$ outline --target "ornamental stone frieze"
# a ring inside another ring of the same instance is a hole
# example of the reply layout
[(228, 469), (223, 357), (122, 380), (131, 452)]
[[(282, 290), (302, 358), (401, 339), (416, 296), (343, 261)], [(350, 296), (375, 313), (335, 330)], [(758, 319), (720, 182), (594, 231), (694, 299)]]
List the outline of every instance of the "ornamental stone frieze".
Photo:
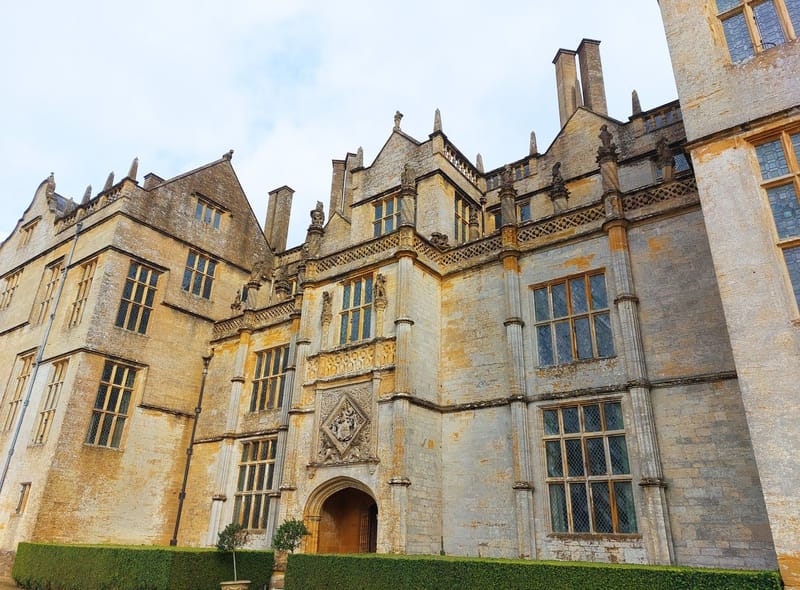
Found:
[(310, 463), (311, 467), (369, 462), (374, 463), (378, 461), (374, 456), (374, 422), (371, 384), (367, 383), (342, 389), (318, 392), (317, 396), (319, 417), (315, 455)]
[(316, 380), (361, 373), (372, 370), (385, 368), (395, 364), (395, 340), (378, 340), (366, 344), (338, 351), (323, 352), (308, 358), (306, 365), (306, 381), (311, 382)]

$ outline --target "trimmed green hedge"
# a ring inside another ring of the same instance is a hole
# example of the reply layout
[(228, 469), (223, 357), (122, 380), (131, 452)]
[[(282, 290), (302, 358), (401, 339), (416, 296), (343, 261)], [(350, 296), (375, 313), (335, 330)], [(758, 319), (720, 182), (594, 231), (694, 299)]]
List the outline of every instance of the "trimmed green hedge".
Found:
[(518, 590), (779, 590), (782, 586), (779, 574), (773, 571), (723, 570), (700, 568), (605, 564), (578, 562), (553, 562), (426, 556), (366, 555), (329, 555), (291, 554), (288, 559), (284, 590), (317, 590), (346, 588), (350, 590), (444, 590), (476, 588)]
[[(210, 549), (167, 547), (19, 543), (11, 575), (19, 585), (30, 590), (219, 590), (219, 582), (233, 579), (232, 554)], [(252, 580), (252, 588), (258, 589), (269, 582), (274, 562), (273, 551), (237, 551), (236, 557), (238, 578)]]

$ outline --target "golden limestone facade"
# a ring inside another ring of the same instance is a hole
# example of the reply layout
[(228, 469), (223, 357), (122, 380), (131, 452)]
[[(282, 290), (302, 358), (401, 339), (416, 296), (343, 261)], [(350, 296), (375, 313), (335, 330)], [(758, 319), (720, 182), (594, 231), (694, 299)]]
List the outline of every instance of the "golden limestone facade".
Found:
[[(776, 569), (797, 531), (797, 509), (768, 477), (771, 443), (753, 422), (770, 421), (751, 384), (764, 379), (734, 338), (739, 319), (729, 313), (736, 280), (719, 266), (706, 209), (698, 173), (679, 101), (643, 111), (636, 96), (627, 122), (607, 115), (598, 41), (587, 40), (555, 57), (562, 131), (543, 153), (532, 136), (529, 154), (494, 171), (468, 159), (446, 135), (437, 110), (430, 136), (421, 140), (405, 134), (399, 112), (383, 148), (369, 164), (360, 150), (333, 162), (330, 201), (313, 208), (303, 245), (286, 249), (292, 188), (272, 190), (263, 229), (252, 212), (233, 172), (230, 156), (173, 179), (129, 176), (78, 204), (57, 195), (52, 177), (44, 182), (0, 253), (0, 367), (3, 371), (0, 444), (7, 457), (0, 496), (0, 542), (7, 553), (21, 540), (214, 545), (219, 530), (234, 520), (249, 529), (251, 547), (268, 547), (275, 528), (286, 518), (303, 518), (310, 531), (303, 552), (391, 552)], [(796, 330), (796, 303), (786, 313)]]

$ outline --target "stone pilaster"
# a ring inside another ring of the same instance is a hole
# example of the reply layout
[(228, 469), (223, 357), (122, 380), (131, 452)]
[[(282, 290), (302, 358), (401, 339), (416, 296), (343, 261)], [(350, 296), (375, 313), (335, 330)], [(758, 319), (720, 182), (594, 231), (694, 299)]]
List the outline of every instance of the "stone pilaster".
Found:
[(597, 159), (601, 172), (606, 218), (603, 228), (607, 233), (616, 294), (615, 303), (622, 331), (623, 351), (629, 385), (629, 398), (634, 421), (634, 429), (639, 449), (641, 478), (640, 483), (644, 505), (639, 508), (642, 519), (641, 528), (650, 561), (657, 564), (674, 564), (674, 553), (659, 450), (656, 435), (651, 396), (639, 319), (639, 301), (635, 292), (627, 233), (628, 223), (624, 216), (618, 173), (616, 147), (613, 143), (611, 134), (605, 125), (601, 129), (600, 137), (602, 144), (598, 151)]
[[(230, 381), (231, 385), (226, 418), (225, 430), (217, 460), (213, 494), (206, 545), (214, 545), (217, 541), (217, 536), (223, 525), (223, 519), (224, 505), (227, 499), (227, 492), (231, 471), (231, 463), (235, 455), (234, 451), (235, 441), (234, 434), (237, 428), (240, 403), (245, 379), (244, 370), (245, 361), (249, 350), (253, 322), (252, 318), (253, 312), (245, 309), (244, 316), (244, 325), (239, 334), (239, 340)], [(225, 515), (229, 520), (231, 515)]]
[(519, 556), (523, 558), (536, 557), (533, 511), (533, 487), (531, 481), (530, 433), (528, 427), (524, 357), (524, 340), (519, 277), (519, 250), (517, 236), (515, 191), (509, 170), (504, 175), (500, 196), (502, 209), (501, 254), (505, 300), (506, 356), (510, 370), (508, 387), (510, 402), (514, 478), (513, 491)]

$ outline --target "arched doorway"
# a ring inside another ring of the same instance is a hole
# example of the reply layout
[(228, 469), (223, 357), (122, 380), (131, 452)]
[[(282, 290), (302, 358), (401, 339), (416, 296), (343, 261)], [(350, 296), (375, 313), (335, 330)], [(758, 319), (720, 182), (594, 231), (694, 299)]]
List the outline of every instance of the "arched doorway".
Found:
[(378, 510), (377, 505), (368, 488), (359, 482), (347, 478), (325, 483), (318, 489), (309, 500), (306, 511), (306, 519), (312, 522), (312, 537), (307, 545), (308, 549), (320, 553), (358, 553), (375, 552), (377, 543), (377, 520)]

